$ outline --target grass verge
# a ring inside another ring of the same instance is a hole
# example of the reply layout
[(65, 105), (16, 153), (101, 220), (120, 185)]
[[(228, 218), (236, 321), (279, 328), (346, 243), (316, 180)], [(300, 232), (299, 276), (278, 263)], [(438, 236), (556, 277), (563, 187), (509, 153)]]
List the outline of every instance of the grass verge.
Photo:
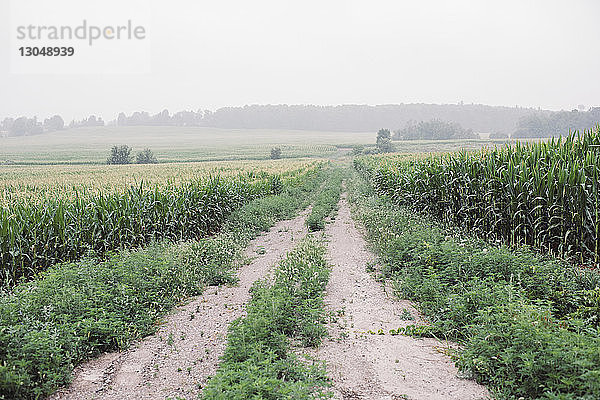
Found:
[(329, 278), (329, 269), (325, 260), (325, 247), (309, 235), (277, 266), (273, 285), (266, 281), (257, 281), (252, 288), (252, 297), (247, 307), (247, 315), (233, 322), (229, 330), (227, 347), (217, 374), (209, 382), (203, 392), (203, 399), (305, 399), (328, 398), (327, 388), (329, 384), (323, 364), (302, 361), (291, 351), (290, 338), (299, 341), (305, 346), (317, 346), (326, 332), (326, 324), (323, 300), (323, 292)]
[(323, 172), (315, 172), (304, 179), (286, 187), (281, 194), (262, 198), (252, 201), (231, 214), (218, 235), (196, 241), (176, 243), (165, 242), (155, 243), (143, 249), (122, 251), (111, 255), (102, 261), (90, 258), (78, 262), (56, 265), (32, 281), (15, 287), (12, 293), (0, 296), (0, 399), (37, 399), (52, 393), (55, 389), (69, 382), (74, 366), (102, 352), (127, 347), (132, 341), (155, 331), (155, 321), (186, 296), (200, 294), (205, 285), (228, 283), (233, 280), (233, 272), (242, 250), (253, 237), (272, 226), (277, 220), (288, 218), (307, 205), (323, 181)]
[(484, 241), (458, 234), (410, 210), (394, 205), (386, 199), (378, 198), (364, 180), (355, 176), (350, 183), (350, 199), (356, 216), (365, 226), (368, 240), (382, 262), (384, 276), (394, 280), (400, 296), (416, 301), (431, 324), (423, 333), (460, 341), (461, 349), (454, 355), (460, 370), (471, 372), (477, 381), (489, 385), (498, 399), (595, 399), (600, 391), (600, 274), (596, 271), (577, 268), (555, 260), (542, 257), (526, 248), (512, 249), (504, 246), (494, 247)]

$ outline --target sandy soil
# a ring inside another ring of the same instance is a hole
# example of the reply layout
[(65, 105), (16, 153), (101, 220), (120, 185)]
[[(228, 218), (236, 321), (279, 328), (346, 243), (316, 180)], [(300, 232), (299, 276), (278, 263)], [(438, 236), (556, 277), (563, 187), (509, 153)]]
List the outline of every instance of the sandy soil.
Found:
[[(311, 355), (326, 362), (329, 376), (333, 379), (335, 399), (458, 399), (462, 400), (488, 398), (487, 390), (473, 381), (459, 378), (457, 368), (443, 352), (450, 345), (435, 340), (389, 335), (388, 330), (421, 322), (417, 312), (410, 302), (398, 300), (386, 293), (382, 285), (374, 280), (365, 267), (374, 260), (374, 256), (366, 249), (364, 240), (352, 221), (348, 204), (343, 197), (337, 219), (325, 229), (329, 240), (328, 257), (332, 265), (332, 271), (325, 298), (329, 311), (338, 317), (329, 326), (330, 337), (318, 348)], [(387, 334), (381, 335), (368, 333), (380, 330)]]
[(195, 399), (208, 378), (216, 372), (219, 360), (225, 349), (227, 328), (233, 320), (243, 315), (245, 305), (250, 298), (249, 289), (255, 281), (265, 276), (274, 264), (285, 255), (306, 232), (304, 222), (308, 209), (297, 218), (277, 223), (269, 232), (255, 239), (246, 251), (246, 256), (256, 258), (238, 271), (239, 284), (233, 287), (208, 288), (203, 295), (178, 308), (171, 314), (167, 316), (156, 334), (146, 338), (128, 350), (120, 353), (108, 353), (86, 363), (75, 370), (73, 384), (51, 396), (51, 400), (66, 399), (161, 399), (172, 398)]

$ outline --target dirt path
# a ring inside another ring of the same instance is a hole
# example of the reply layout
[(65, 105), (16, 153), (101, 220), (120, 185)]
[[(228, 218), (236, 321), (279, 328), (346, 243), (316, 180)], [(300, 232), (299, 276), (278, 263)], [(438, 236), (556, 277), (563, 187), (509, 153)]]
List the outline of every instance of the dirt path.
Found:
[[(457, 378), (457, 369), (443, 352), (444, 344), (432, 339), (420, 339), (400, 335), (394, 336), (389, 335), (389, 330), (419, 322), (407, 318), (419, 318), (415, 308), (407, 301), (400, 301), (386, 294), (381, 284), (376, 282), (366, 270), (366, 265), (375, 258), (365, 247), (365, 242), (353, 223), (347, 202), (343, 197), (336, 220), (326, 228), (326, 233), (330, 241), (328, 247), (328, 257), (333, 266), (325, 300), (330, 310), (338, 315), (337, 321), (330, 324), (330, 337), (312, 355), (326, 362), (329, 376), (333, 379), (335, 399), (459, 399), (463, 400), (487, 398), (488, 391), (473, 381)], [(381, 335), (366, 333), (370, 331), (377, 332), (380, 328), (387, 334)]]
[(147, 337), (128, 351), (106, 354), (75, 369), (73, 384), (53, 395), (49, 399), (112, 399), (119, 400), (164, 399), (171, 398), (196, 399), (207, 378), (215, 373), (226, 344), (226, 334), (229, 324), (243, 313), (244, 305), (250, 299), (249, 289), (255, 281), (265, 276), (273, 265), (289, 251), (306, 232), (304, 222), (308, 209), (295, 219), (279, 222), (267, 233), (253, 240), (246, 252), (247, 257), (257, 257), (250, 264), (241, 268), (238, 274), (240, 283), (234, 287), (208, 288), (203, 294), (166, 317), (157, 334)]

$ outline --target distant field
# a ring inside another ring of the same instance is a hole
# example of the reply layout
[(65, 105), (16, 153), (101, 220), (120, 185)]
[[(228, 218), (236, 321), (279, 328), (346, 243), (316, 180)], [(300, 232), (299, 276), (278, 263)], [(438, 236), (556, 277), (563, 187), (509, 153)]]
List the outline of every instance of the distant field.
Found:
[(284, 157), (327, 157), (335, 154), (338, 147), (374, 143), (376, 133), (358, 133), (237, 129), (226, 129), (187, 127), (95, 127), (74, 129), (32, 136), (0, 138), (0, 163), (32, 163), (36, 164), (59, 163), (104, 163), (112, 146), (124, 144), (129, 145), (136, 152), (148, 147), (154, 152), (160, 162), (255, 159), (269, 159), (271, 148), (277, 146), (282, 148)]
[[(13, 137), (0, 137), (0, 164), (104, 164), (112, 145), (128, 144), (136, 152), (148, 147), (154, 152), (160, 162), (177, 162), (231, 160), (263, 160), (269, 158), (271, 148), (278, 146), (282, 148), (284, 158), (298, 158), (307, 157), (318, 158), (338, 156), (341, 152), (339, 148), (346, 148), (357, 145), (374, 145), (376, 132), (359, 133), (254, 129), (228, 129), (185, 127), (94, 127), (92, 128), (79, 128), (33, 136)], [(478, 149), (484, 146), (506, 143), (502, 140), (452, 140), (434, 141), (423, 140), (419, 141), (394, 141), (397, 151), (404, 153), (447, 152), (463, 149)]]
[(250, 174), (258, 175), (265, 173), (291, 174), (310, 168), (320, 162), (309, 159), (283, 159), (281, 160), (259, 160), (196, 162), (152, 164), (141, 165), (137, 164), (125, 165), (9, 165), (0, 167), (0, 205), (8, 203), (11, 199), (32, 201), (50, 198), (79, 196), (91, 193), (121, 191), (128, 186), (143, 184), (148, 185), (181, 184), (196, 178), (217, 174), (223, 177)]
[(425, 153), (452, 152), (462, 150), (476, 150), (487, 147), (501, 146), (509, 142), (506, 140), (492, 140), (481, 139), (477, 140), (426, 140), (404, 141), (395, 141), (393, 142), (397, 152), (406, 153)]

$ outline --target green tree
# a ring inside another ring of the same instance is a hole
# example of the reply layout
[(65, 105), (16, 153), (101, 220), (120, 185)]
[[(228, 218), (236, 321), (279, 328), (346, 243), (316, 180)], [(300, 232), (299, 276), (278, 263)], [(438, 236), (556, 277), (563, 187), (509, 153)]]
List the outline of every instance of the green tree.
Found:
[(128, 164), (132, 163), (133, 159), (131, 154), (132, 150), (129, 146), (125, 145), (118, 146), (114, 145), (111, 150), (111, 153), (107, 160), (107, 164)]
[(53, 117), (44, 120), (44, 129), (47, 131), (55, 131), (64, 129), (64, 125), (65, 127), (64, 121), (62, 117), (58, 115), (54, 115)]
[(387, 129), (380, 129), (377, 134), (376, 146), (379, 153), (387, 153), (393, 151), (393, 146), (391, 140), (391, 132)]
[(147, 148), (142, 151), (138, 152), (136, 158), (136, 163), (141, 164), (155, 164), (159, 162), (153, 153), (149, 148)]
[(271, 154), (270, 158), (273, 159), (281, 159), (282, 157), (282, 151), (280, 147), (276, 147), (271, 149)]

